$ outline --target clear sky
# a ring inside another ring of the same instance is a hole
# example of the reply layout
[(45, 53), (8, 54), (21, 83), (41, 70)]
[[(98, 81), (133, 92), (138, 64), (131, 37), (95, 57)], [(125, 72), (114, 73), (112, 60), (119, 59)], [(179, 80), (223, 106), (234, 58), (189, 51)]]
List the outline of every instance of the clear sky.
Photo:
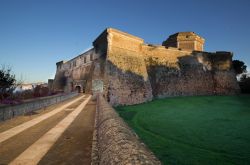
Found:
[(27, 82), (47, 81), (48, 78), (53, 78), (56, 70), (56, 62), (63, 60), (69, 60), (92, 46), (92, 42), (106, 27), (112, 27), (124, 31), (142, 38), (148, 43), (156, 44), (160, 44), (171, 34), (181, 31), (193, 31), (205, 38), (205, 51), (230, 51), (234, 52), (234, 59), (238, 59), (243, 60), (250, 68), (250, 1), (248, 0), (104, 0), (0, 0), (0, 64), (10, 65), (18, 79), (22, 75), (24, 81)]

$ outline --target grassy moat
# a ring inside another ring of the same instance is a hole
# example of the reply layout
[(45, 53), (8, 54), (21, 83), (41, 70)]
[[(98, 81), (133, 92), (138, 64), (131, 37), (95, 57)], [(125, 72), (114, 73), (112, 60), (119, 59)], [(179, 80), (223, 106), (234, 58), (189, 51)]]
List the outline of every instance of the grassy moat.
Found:
[(135, 131), (143, 141), (155, 154), (164, 164), (176, 164), (180, 165), (195, 164), (209, 165), (214, 164), (250, 164), (250, 95), (244, 96), (211, 96), (179, 97), (162, 99), (143, 104), (130, 106), (119, 107), (115, 108), (120, 115)]

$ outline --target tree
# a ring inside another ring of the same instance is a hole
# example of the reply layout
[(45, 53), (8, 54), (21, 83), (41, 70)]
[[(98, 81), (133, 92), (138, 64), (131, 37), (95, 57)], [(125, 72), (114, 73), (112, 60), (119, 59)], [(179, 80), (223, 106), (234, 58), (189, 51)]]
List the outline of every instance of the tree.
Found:
[(243, 61), (237, 60), (233, 60), (233, 67), (237, 75), (247, 72), (246, 67), (247, 69), (247, 67)]
[(240, 82), (239, 83), (242, 93), (250, 93), (250, 77), (247, 76), (247, 74), (243, 74), (240, 79)]
[(15, 86), (16, 81), (15, 76), (15, 75), (11, 73), (11, 69), (10, 67), (6, 68), (7, 67), (3, 66), (2, 67), (0, 70), (0, 100), (1, 100), (9, 96), (12, 92)]
[(247, 77), (247, 74), (242, 74), (240, 78), (240, 82), (242, 82), (246, 81)]

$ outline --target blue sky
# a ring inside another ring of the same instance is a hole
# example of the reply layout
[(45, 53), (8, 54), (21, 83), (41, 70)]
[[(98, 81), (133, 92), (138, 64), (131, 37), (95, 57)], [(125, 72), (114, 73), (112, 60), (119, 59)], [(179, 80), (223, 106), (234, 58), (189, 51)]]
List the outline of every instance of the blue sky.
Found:
[(0, 64), (10, 65), (17, 78), (21, 78), (26, 82), (47, 81), (48, 78), (53, 78), (55, 73), (56, 67), (55, 63), (61, 60), (69, 60), (92, 46), (92, 42), (106, 27), (112, 27), (124, 31), (142, 38), (148, 43), (160, 44), (171, 34), (181, 31), (193, 31), (205, 38), (205, 51), (220, 51), (222, 50), (234, 52), (234, 59), (238, 59), (243, 60), (250, 68), (250, 46), (249, 42), (250, 34), (250, 1), (246, 0), (161, 0), (55, 0), (0, 0)]

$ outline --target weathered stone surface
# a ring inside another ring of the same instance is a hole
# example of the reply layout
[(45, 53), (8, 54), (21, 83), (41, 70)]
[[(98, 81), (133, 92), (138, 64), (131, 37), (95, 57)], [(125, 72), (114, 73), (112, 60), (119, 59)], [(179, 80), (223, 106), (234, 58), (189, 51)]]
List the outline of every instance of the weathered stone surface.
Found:
[[(172, 35), (162, 46), (145, 44), (143, 39), (139, 38), (112, 28), (107, 28), (93, 43), (94, 48), (83, 54), (67, 62), (58, 62), (56, 75), (53, 84), (54, 90), (72, 91), (78, 86), (86, 92), (93, 92), (92, 82), (103, 81), (103, 93), (107, 101), (112, 105), (126, 105), (137, 104), (152, 100), (153, 98), (161, 97), (180, 96), (195, 95), (234, 94), (239, 92), (239, 87), (236, 81), (236, 77), (232, 65), (232, 52), (216, 52), (214, 53), (201, 51), (203, 50), (204, 39), (192, 32), (183, 32)], [(90, 60), (86, 63), (82, 62), (82, 58), (86, 56), (90, 57), (92, 55), (94, 60)], [(168, 47), (169, 45), (174, 47)]]
[(192, 50), (203, 51), (203, 46), (205, 41), (204, 39), (193, 32), (181, 32), (174, 34), (170, 36), (169, 37), (167, 40), (162, 43), (163, 46), (170, 47), (176, 47), (180, 49)]
[(26, 114), (26, 113), (35, 111), (42, 108), (46, 108), (48, 106), (61, 102), (65, 100), (73, 97), (78, 95), (78, 93), (69, 93), (69, 94), (49, 96), (47, 97), (40, 98), (28, 100), (23, 103), (16, 105), (11, 105), (1, 106), (0, 109), (0, 121), (2, 121), (13, 118), (14, 117)]
[(154, 165), (161, 164), (159, 160), (154, 156), (138, 138), (137, 136), (127, 125), (119, 116), (115, 111), (104, 99), (101, 95), (98, 95), (95, 129), (93, 140), (94, 142), (92, 152), (92, 164), (95, 165), (101, 164), (104, 165), (120, 165), (129, 164), (133, 165), (148, 164)]
[(99, 56), (95, 51), (94, 49), (90, 49), (90, 50), (68, 61), (67, 62), (63, 61), (57, 63), (57, 69), (55, 77), (53, 84), (53, 89), (54, 91), (58, 91), (71, 92), (76, 90), (76, 86), (80, 88), (81, 92), (90, 91), (92, 78), (93, 69), (94, 69), (93, 63)]

